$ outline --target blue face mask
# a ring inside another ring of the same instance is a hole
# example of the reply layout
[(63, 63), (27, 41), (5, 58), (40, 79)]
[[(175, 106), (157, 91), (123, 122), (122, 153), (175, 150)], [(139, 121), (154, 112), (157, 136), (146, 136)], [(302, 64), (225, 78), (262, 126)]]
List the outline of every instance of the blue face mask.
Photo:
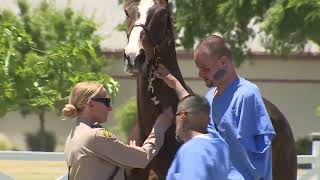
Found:
[[(222, 69), (220, 69), (213, 75), (213, 79), (216, 80), (222, 80), (224, 77), (226, 73), (226, 70)], [(212, 84), (211, 88), (216, 87), (216, 85), (213, 81)]]
[(220, 69), (213, 75), (213, 79), (218, 80), (222, 80), (224, 77), (226, 73), (226, 70), (222, 69)]

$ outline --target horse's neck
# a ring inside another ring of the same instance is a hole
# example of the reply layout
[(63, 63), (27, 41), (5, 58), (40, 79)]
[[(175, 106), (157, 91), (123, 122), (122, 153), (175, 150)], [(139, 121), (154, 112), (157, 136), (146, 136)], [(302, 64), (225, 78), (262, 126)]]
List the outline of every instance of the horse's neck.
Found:
[[(184, 81), (179, 67), (177, 61), (175, 48), (173, 43), (165, 49), (160, 49), (160, 63), (163, 63), (180, 82), (186, 89), (185, 81), (184, 83)], [(168, 97), (169, 93), (172, 96), (176, 95), (173, 89), (172, 89), (168, 86), (161, 80), (158, 79), (153, 82), (154, 92), (158, 99), (159, 97), (160, 102), (164, 102), (160, 105), (164, 106), (171, 105), (176, 105), (178, 100), (176, 96), (170, 101), (168, 101)], [(149, 86), (148, 77), (150, 72), (150, 68), (149, 70), (143, 77), (142, 75), (138, 78), (137, 85), (137, 92), (138, 90), (137, 98), (141, 106), (143, 106), (150, 101), (150, 93), (148, 90), (148, 84)], [(140, 108), (139, 111), (141, 110)]]
[(164, 64), (170, 71), (179, 81), (185, 88), (185, 83), (183, 79), (182, 74), (177, 61), (175, 46), (173, 42), (171, 43), (167, 50), (168, 52), (166, 56), (161, 58), (166, 59), (166, 64)]

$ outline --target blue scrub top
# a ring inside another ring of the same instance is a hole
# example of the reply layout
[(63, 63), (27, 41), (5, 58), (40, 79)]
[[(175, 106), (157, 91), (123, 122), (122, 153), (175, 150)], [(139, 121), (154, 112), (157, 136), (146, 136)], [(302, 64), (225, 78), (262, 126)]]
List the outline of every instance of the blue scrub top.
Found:
[(272, 180), (272, 165), (271, 142), (275, 135), (274, 130), (260, 94), (258, 87), (252, 83), (242, 78), (239, 78), (226, 88), (220, 96), (214, 96), (215, 88), (210, 89), (206, 96), (211, 106), (211, 120), (208, 126), (209, 133), (213, 133), (217, 130), (219, 133), (225, 140), (229, 146), (231, 160), (236, 169), (243, 175), (246, 180), (254, 180), (263, 178), (265, 180)]
[(244, 180), (238, 171), (233, 168), (230, 161), (229, 154), (228, 146), (220, 136), (216, 133), (209, 134), (205, 134), (194, 137), (182, 145), (177, 152), (176, 156), (169, 169), (166, 179), (169, 180), (219, 180), (234, 179), (231, 177), (237, 177), (236, 180)]

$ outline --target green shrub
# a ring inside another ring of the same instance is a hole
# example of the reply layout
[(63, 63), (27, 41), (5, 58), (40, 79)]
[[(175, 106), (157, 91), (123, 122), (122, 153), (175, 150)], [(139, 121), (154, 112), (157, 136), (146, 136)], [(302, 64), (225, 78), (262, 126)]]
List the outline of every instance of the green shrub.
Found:
[(115, 112), (115, 118), (117, 122), (117, 126), (120, 131), (121, 131), (120, 133), (124, 134), (125, 137), (129, 137), (128, 136), (137, 118), (137, 104), (136, 99), (137, 98), (133, 97), (129, 99), (126, 104), (118, 108)]
[(310, 138), (304, 137), (305, 138), (301, 138), (297, 140), (295, 144), (296, 150), (298, 155), (310, 155), (312, 152), (312, 140)]
[(9, 140), (4, 134), (0, 134), (0, 150), (4, 151), (7, 150), (12, 150), (13, 147)]
[(42, 151), (51, 152), (55, 150), (56, 143), (57, 143), (55, 134), (52, 132), (45, 131), (44, 134), (44, 139), (45, 141), (43, 149), (40, 146), (40, 133), (39, 131), (36, 133), (27, 133), (26, 136), (26, 141), (28, 149), (28, 150), (33, 151)]

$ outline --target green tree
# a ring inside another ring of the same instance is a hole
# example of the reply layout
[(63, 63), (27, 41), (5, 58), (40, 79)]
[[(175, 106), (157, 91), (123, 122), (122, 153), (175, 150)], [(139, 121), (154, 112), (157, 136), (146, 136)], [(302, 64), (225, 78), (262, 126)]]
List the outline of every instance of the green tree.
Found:
[[(45, 129), (45, 112), (49, 110), (53, 110), (57, 112), (61, 112), (61, 105), (65, 103), (72, 86), (81, 81), (98, 81), (104, 84), (110, 94), (114, 96), (119, 87), (118, 83), (109, 76), (101, 71), (106, 61), (104, 57), (98, 55), (102, 53), (99, 46), (100, 38), (93, 34), (97, 28), (97, 24), (93, 20), (74, 12), (68, 7), (62, 10), (55, 9), (53, 5), (44, 0), (38, 8), (31, 9), (25, 0), (18, 0), (18, 5), (20, 13), (17, 15), (7, 10), (0, 12), (0, 36), (6, 38), (1, 38), (0, 57), (1, 77), (4, 81), (1, 79), (0, 86), (4, 92), (0, 97), (0, 109), (3, 116), (7, 110), (19, 110), (24, 114), (34, 113), (38, 115), (40, 122), (39, 134), (41, 151), (46, 146), (44, 137)], [(11, 103), (4, 103), (9, 99)]]
[(285, 55), (295, 51), (302, 52), (307, 41), (311, 41), (320, 46), (320, 36), (318, 32), (320, 31), (320, 4), (319, 0), (299, 1), (301, 0), (287, 0), (285, 1), (277, 1), (266, 11), (265, 16), (262, 22), (262, 27), (264, 32), (268, 35), (267, 38), (271, 38), (271, 41), (265, 43), (265, 47), (273, 52), (277, 54), (283, 54)]
[(7, 111), (13, 109), (14, 103), (16, 98), (15, 85), (9, 76), (14, 73), (13, 61), (17, 62), (17, 57), (20, 53), (20, 50), (27, 46), (31, 42), (31, 38), (28, 35), (24, 30), (22, 23), (18, 21), (17, 17), (11, 11), (5, 10), (0, 13), (0, 45), (1, 43), (0, 50), (0, 109), (0, 117), (6, 114)]
[[(262, 43), (266, 49), (272, 53), (284, 55), (285, 56), (293, 52), (301, 52), (308, 39), (320, 45), (320, 37), (319, 33), (320, 27), (320, 4), (318, 0), (303, 1), (297, 0), (273, 0), (269, 1), (247, 0), (218, 0), (214, 1), (196, 0), (176, 0), (175, 26), (179, 32), (183, 30), (183, 35), (179, 38), (183, 47), (190, 48), (193, 46), (195, 39), (201, 38), (214, 32), (220, 32), (229, 42), (234, 53), (237, 65), (240, 65), (250, 51), (246, 44), (251, 39), (258, 35), (262, 36)], [(261, 28), (259, 35), (248, 24), (259, 24)]]

